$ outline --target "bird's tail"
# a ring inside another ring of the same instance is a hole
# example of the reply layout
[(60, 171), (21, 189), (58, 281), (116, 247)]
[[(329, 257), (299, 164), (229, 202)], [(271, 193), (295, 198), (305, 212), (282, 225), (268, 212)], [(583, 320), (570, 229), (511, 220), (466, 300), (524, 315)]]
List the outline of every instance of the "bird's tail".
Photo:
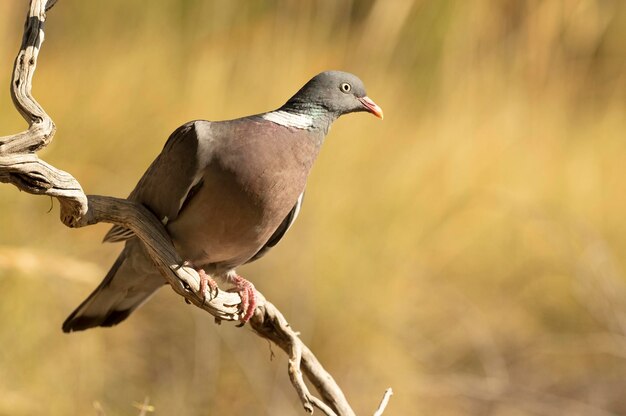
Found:
[(113, 326), (123, 321), (137, 308), (147, 300), (165, 282), (158, 274), (140, 275), (133, 269), (130, 261), (126, 261), (129, 257), (131, 252), (127, 246), (119, 256), (99, 286), (71, 313), (62, 326), (63, 332), (79, 331), (98, 326), (107, 327)]

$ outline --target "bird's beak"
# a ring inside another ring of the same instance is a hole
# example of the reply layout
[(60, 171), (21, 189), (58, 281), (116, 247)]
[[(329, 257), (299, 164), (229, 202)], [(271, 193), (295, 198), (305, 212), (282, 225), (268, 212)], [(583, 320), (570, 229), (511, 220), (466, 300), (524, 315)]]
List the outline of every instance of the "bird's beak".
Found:
[(383, 110), (372, 100), (369, 97), (366, 96), (359, 98), (359, 100), (365, 108), (366, 110), (382, 120), (383, 118)]

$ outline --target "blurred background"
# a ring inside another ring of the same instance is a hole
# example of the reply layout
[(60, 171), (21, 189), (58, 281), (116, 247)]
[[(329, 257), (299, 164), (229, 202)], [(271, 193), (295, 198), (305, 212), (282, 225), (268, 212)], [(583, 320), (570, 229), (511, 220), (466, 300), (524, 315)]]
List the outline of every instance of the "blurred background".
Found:
[[(313, 75), (328, 68), (354, 72), (366, 82), (369, 95), (386, 111), (384, 123), (367, 115), (350, 115), (336, 122), (311, 176), (303, 212), (285, 239), (263, 260), (239, 270), (281, 309), (341, 386), (358, 415), (371, 414), (389, 385), (396, 391), (385, 415), (626, 415), (626, 107), (626, 3), (619, 0), (504, 0), (494, 1), (430, 0), (291, 1), (185, 0), (83, 2), (60, 0), (47, 16), (46, 37), (34, 82), (34, 94), (59, 127), (54, 141), (40, 156), (77, 177), (87, 193), (126, 196), (176, 127), (191, 119), (224, 120), (277, 108)], [(122, 247), (100, 243), (106, 224), (72, 231), (58, 221), (58, 204), (49, 198), (31, 196), (5, 184), (0, 192), (0, 415), (99, 415), (137, 415), (134, 405), (148, 397), (158, 415), (304, 415), (288, 379), (284, 354), (245, 328), (221, 325), (165, 288), (120, 327), (62, 335), (61, 322), (100, 281)], [(0, 1), (0, 135), (12, 134), (26, 127), (12, 105), (8, 90), (13, 60), (18, 50), (28, 1)]]

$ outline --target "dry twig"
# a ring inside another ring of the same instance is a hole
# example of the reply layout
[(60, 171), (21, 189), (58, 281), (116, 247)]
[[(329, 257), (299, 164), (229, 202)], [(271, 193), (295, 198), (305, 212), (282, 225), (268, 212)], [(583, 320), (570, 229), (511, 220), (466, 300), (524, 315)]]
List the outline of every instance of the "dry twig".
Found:
[[(44, 39), (43, 26), (47, 12), (57, 0), (31, 0), (21, 47), (15, 62), (11, 87), (12, 98), (16, 108), (29, 124), (28, 130), (14, 135), (0, 137), (0, 182), (11, 183), (20, 189), (29, 193), (56, 197), (60, 203), (60, 220), (68, 227), (76, 228), (103, 222), (121, 225), (131, 229), (142, 241), (155, 264), (174, 291), (196, 306), (212, 314), (217, 320), (238, 320), (238, 306), (241, 300), (237, 294), (221, 290), (214, 298), (207, 292), (206, 303), (199, 294), (200, 286), (198, 273), (193, 269), (186, 266), (176, 252), (164, 227), (156, 217), (140, 204), (123, 199), (85, 194), (77, 180), (71, 175), (44, 162), (34, 153), (49, 144), (55, 134), (55, 124), (31, 94), (33, 76), (36, 68), (39, 51)], [(289, 355), (288, 372), (292, 383), (306, 411), (312, 413), (315, 406), (327, 415), (350, 416), (354, 413), (339, 387), (289, 325), (280, 311), (259, 293), (259, 306), (249, 323), (258, 335), (272, 341)], [(310, 393), (304, 381), (303, 373), (321, 395), (321, 400)]]

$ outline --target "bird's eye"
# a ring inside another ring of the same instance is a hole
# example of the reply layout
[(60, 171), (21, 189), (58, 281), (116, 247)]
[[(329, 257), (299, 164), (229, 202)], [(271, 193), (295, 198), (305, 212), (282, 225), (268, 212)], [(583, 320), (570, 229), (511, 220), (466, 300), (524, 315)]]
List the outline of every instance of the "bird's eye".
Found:
[(345, 93), (346, 93), (350, 92), (351, 88), (351, 85), (348, 83), (342, 83), (340, 86), (341, 91)]

